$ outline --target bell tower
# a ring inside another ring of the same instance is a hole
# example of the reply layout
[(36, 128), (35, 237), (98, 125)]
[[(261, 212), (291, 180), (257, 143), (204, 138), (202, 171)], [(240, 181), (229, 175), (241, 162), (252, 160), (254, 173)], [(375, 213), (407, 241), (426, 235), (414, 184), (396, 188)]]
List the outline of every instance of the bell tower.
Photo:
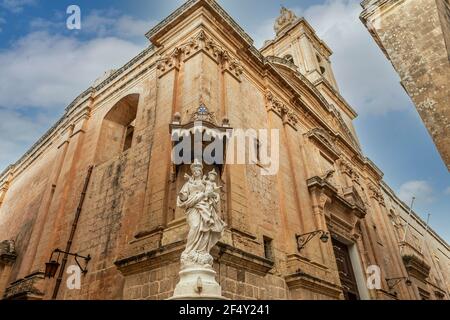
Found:
[(336, 91), (338, 88), (331, 65), (330, 58), (332, 52), (328, 46), (316, 35), (315, 31), (305, 19), (297, 17), (294, 12), (282, 6), (279, 17), (276, 20), (274, 25), (275, 35), (275, 39), (266, 41), (261, 51), (264, 56), (273, 56), (286, 59), (295, 64), (300, 72), (304, 75), (313, 83), (314, 83), (322, 78), (328, 81)]

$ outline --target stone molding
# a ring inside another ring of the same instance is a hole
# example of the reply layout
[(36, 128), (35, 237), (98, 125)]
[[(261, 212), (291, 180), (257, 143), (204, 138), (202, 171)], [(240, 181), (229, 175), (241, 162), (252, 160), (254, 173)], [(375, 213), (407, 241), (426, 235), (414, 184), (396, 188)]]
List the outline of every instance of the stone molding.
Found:
[[(125, 276), (138, 273), (144, 270), (151, 270), (169, 264), (178, 262), (185, 245), (185, 241), (179, 241), (159, 248), (122, 258), (114, 262), (121, 273)], [(211, 253), (215, 260), (228, 265), (247, 270), (256, 274), (263, 275), (267, 274), (274, 267), (274, 262), (253, 254), (226, 244), (220, 241), (213, 249)]]
[(292, 62), (284, 58), (279, 57), (275, 56), (268, 56), (265, 58), (267, 62), (276, 64), (284, 66), (294, 71), (298, 71), (298, 67)]
[(5, 265), (14, 263), (17, 257), (17, 254), (15, 248), (15, 244), (14, 240), (6, 240), (1, 242), (0, 243), (0, 264), (5, 264)]
[(298, 271), (285, 277), (286, 283), (290, 290), (297, 288), (302, 288), (314, 292), (321, 294), (326, 295), (335, 299), (340, 299), (342, 292), (342, 288), (335, 284), (306, 273), (302, 271)]
[(212, 253), (215, 258), (222, 263), (225, 263), (226, 265), (233, 266), (239, 269), (244, 269), (250, 272), (263, 276), (267, 274), (274, 266), (274, 261), (261, 257), (245, 251), (224, 243), (220, 241), (214, 249)]
[(355, 189), (346, 190), (344, 197), (339, 194), (337, 189), (329, 182), (320, 177), (316, 176), (311, 178), (307, 180), (307, 185), (311, 193), (315, 193), (319, 199), (322, 199), (319, 204), (316, 204), (322, 212), (329, 201), (337, 201), (337, 203), (345, 208), (352, 214), (358, 218), (364, 218), (367, 213), (367, 211), (359, 195)]
[(44, 273), (39, 271), (29, 275), (12, 283), (6, 290), (4, 296), (4, 300), (13, 300), (17, 299), (24, 300), (42, 300), (44, 295)]
[(314, 128), (305, 135), (317, 145), (335, 161), (339, 159), (341, 153), (337, 146), (336, 147), (335, 142), (329, 134), (322, 128)]
[(431, 267), (422, 259), (418, 256), (414, 254), (409, 254), (407, 255), (403, 255), (402, 258), (404, 264), (407, 270), (409, 275), (423, 282), (425, 282), (428, 277), (430, 273)]

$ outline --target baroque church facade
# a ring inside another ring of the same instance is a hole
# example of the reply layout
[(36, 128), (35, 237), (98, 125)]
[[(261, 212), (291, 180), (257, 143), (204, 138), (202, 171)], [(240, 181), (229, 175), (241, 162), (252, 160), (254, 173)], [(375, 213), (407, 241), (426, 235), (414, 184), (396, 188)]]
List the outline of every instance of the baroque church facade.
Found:
[[(0, 175), (0, 293), (4, 299), (169, 299), (179, 279), (180, 257), (186, 242), (187, 224), (183, 211), (176, 207), (176, 199), (190, 165), (173, 165), (171, 131), (177, 128), (192, 129), (195, 121), (202, 118), (210, 131), (219, 132), (230, 128), (253, 129), (274, 129), (279, 131), (280, 165), (277, 175), (262, 175), (259, 164), (211, 165), (219, 174), (221, 190), (221, 215), (227, 225), (222, 239), (213, 249), (214, 267), (225, 298), (237, 299), (448, 299), (450, 286), (450, 253), (448, 245), (399, 199), (383, 181), (383, 174), (362, 152), (352, 121), (358, 116), (340, 94), (330, 62), (331, 50), (317, 35), (307, 21), (284, 8), (275, 23), (276, 37), (258, 50), (243, 29), (214, 0), (190, 0), (146, 34), (152, 44), (120, 69), (106, 74), (68, 106), (62, 118), (15, 164)], [(67, 267), (77, 262), (88, 271), (82, 275), (79, 290), (67, 287)], [(45, 277), (45, 267), (55, 249), (80, 255), (75, 257), (61, 252), (60, 266), (54, 278)], [(367, 279), (380, 271), (378, 284), (374, 288), (367, 285)]]

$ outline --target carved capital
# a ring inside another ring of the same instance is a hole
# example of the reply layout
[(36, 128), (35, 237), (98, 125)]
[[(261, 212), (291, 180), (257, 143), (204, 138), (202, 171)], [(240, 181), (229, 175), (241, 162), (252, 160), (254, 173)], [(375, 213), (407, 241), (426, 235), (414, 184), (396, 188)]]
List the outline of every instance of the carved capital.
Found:
[(285, 108), (284, 111), (282, 119), (283, 119), (283, 124), (291, 126), (293, 129), (297, 130), (297, 125), (299, 121), (298, 117), (297, 116), (294, 111), (287, 109), (289, 108)]
[(182, 49), (178, 48), (175, 48), (172, 52), (166, 55), (161, 59), (159, 61), (157, 68), (161, 73), (160, 77), (161, 76), (174, 68), (179, 68), (180, 63), (182, 54), (183, 53)]
[(282, 102), (275, 97), (272, 92), (268, 91), (266, 93), (266, 108), (267, 112), (273, 112), (279, 116), (281, 117), (283, 113), (283, 109), (285, 108)]
[(385, 206), (385, 203), (384, 198), (381, 191), (379, 187), (377, 187), (374, 185), (370, 185), (369, 188), (369, 194), (371, 198), (377, 201), (380, 205)]
[(243, 68), (241, 62), (237, 59), (232, 57), (228, 51), (223, 48), (211, 38), (202, 29), (198, 34), (187, 41), (187, 42), (176, 48), (171, 52), (162, 57), (157, 66), (162, 75), (175, 68), (179, 68), (182, 61), (185, 61), (200, 51), (203, 51), (220, 65), (222, 72), (228, 72), (239, 81), (241, 81), (241, 76), (243, 73)]
[(266, 95), (266, 108), (267, 112), (272, 112), (279, 116), (282, 120), (284, 125), (289, 125), (297, 131), (297, 126), (299, 119), (296, 113), (281, 101), (273, 95), (273, 93), (267, 90)]
[(339, 164), (341, 172), (342, 173), (348, 175), (350, 178), (353, 174), (353, 168), (351, 164), (347, 160), (343, 159), (342, 159)]

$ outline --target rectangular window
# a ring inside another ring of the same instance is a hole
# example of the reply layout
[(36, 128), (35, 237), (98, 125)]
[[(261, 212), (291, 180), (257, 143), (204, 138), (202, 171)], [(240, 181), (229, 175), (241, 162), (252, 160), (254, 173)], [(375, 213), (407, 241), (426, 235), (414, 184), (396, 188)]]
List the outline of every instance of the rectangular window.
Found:
[(132, 144), (133, 137), (134, 133), (134, 129), (135, 129), (133, 125), (129, 125), (127, 128), (125, 138), (124, 144), (123, 151), (126, 151), (131, 148)]
[(273, 241), (272, 239), (265, 236), (263, 237), (264, 249), (264, 254), (266, 259), (273, 261), (273, 249), (272, 244), (273, 246)]

